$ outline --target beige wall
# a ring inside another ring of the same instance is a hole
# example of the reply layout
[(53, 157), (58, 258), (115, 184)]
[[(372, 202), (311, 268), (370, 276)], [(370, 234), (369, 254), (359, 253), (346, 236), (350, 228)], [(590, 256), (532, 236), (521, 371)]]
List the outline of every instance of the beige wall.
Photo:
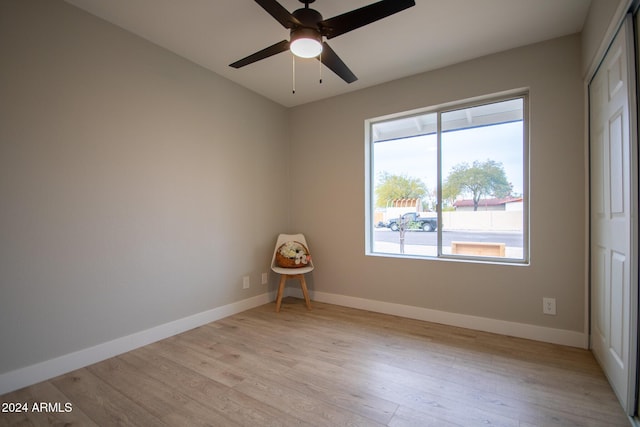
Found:
[[(585, 272), (585, 157), (580, 37), (575, 35), (497, 54), (345, 95), (291, 109), (292, 169), (293, 184), (291, 221), (294, 229), (306, 232), (316, 265), (312, 286), (317, 291), (560, 329), (584, 332)], [(365, 256), (364, 199), (365, 162), (364, 119), (520, 88), (530, 88), (530, 172), (531, 266), (490, 265), (433, 260), (399, 259)], [(557, 297), (558, 316), (542, 315), (542, 297)]]
[[(288, 220), (286, 184), (288, 143), (287, 110), (208, 71), (58, 0), (0, 1), (0, 268), (0, 374), (266, 292), (259, 284), (261, 271), (267, 271), (277, 232), (285, 230)], [(251, 275), (253, 287), (241, 290), (241, 275)]]
[(591, 0), (590, 8), (582, 32), (582, 69), (584, 78), (590, 78), (589, 74), (594, 72), (598, 64), (601, 60), (607, 47), (620, 24), (622, 16), (626, 13), (632, 1), (630, 0)]

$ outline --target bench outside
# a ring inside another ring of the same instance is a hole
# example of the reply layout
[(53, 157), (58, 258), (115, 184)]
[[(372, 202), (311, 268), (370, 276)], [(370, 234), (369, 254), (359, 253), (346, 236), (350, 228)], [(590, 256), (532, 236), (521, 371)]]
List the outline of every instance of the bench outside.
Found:
[(451, 243), (452, 254), (458, 254), (482, 256), (486, 256), (505, 257), (505, 243), (483, 242), (465, 242), (455, 241)]

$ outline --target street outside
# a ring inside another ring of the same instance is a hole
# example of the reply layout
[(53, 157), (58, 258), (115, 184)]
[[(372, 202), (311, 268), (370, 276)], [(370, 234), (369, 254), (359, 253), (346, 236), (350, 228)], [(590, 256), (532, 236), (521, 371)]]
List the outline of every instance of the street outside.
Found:
[[(442, 231), (442, 245), (444, 253), (450, 253), (451, 242), (455, 241), (470, 242), (483, 242), (504, 243), (506, 247), (506, 258), (521, 258), (523, 251), (523, 236), (521, 232), (498, 232), (476, 231), (457, 231)], [(405, 255), (418, 255), (437, 256), (437, 232), (407, 231), (405, 234)], [(374, 251), (378, 252), (393, 253), (399, 253), (399, 242), (400, 234), (385, 228), (374, 229)]]
[[(522, 247), (523, 243), (523, 237), (521, 232), (497, 232), (475, 231), (442, 231), (443, 246), (450, 246), (452, 241), (496, 242), (504, 243), (509, 247)], [(405, 234), (405, 244), (437, 246), (437, 232), (407, 231)], [(399, 243), (399, 232), (394, 232), (385, 228), (380, 229), (375, 229), (374, 239), (376, 241)]]

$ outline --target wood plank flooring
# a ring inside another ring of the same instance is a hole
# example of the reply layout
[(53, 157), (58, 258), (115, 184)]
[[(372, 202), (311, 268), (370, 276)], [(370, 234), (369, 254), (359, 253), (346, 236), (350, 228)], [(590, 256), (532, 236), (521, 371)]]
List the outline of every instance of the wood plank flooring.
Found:
[(273, 303), (258, 307), (105, 361), (0, 397), (0, 402), (46, 402), (71, 403), (72, 412), (33, 412), (18, 414), (0, 413), (0, 426), (106, 426), (123, 425), (156, 426), (578, 426), (626, 426), (630, 425), (594, 358), (588, 351), (429, 323), (314, 302), (312, 311), (307, 311), (302, 300), (287, 298), (278, 314)]

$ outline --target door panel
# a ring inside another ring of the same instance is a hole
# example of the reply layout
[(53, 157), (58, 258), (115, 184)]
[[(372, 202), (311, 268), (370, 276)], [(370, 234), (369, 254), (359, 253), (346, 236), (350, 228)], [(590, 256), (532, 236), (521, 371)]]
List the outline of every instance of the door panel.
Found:
[(591, 221), (591, 344), (594, 353), (626, 411), (631, 415), (635, 409), (636, 336), (637, 262), (630, 262), (636, 254), (635, 221), (637, 209), (637, 186), (635, 148), (636, 141), (635, 110), (635, 73), (631, 18), (628, 17), (616, 37), (589, 87), (590, 113), (590, 177), (591, 199), (590, 215)]
[[(606, 290), (604, 286), (599, 286), (593, 288), (592, 303), (592, 310), (595, 314), (592, 316), (593, 322), (593, 336), (596, 338), (601, 338), (606, 335), (608, 328), (608, 316), (606, 315), (608, 306)], [(592, 271), (593, 281), (596, 283), (604, 283), (607, 269), (607, 252), (605, 248), (600, 247), (596, 247), (593, 252)], [(595, 313), (599, 314), (596, 317)]]
[(609, 125), (609, 175), (610, 175), (609, 184), (610, 204), (612, 216), (624, 215), (625, 211), (624, 200), (624, 159), (623, 146), (624, 140), (623, 135), (624, 129), (624, 125), (622, 117), (624, 110), (618, 110), (611, 119)]
[(625, 322), (625, 307), (628, 302), (624, 299), (628, 293), (624, 288), (625, 281), (624, 272), (626, 268), (625, 261), (626, 257), (622, 254), (615, 252), (611, 252), (611, 277), (610, 281), (611, 285), (611, 314), (610, 341), (610, 349), (620, 369), (624, 369), (625, 358), (624, 354), (626, 347), (624, 333), (627, 329)]

